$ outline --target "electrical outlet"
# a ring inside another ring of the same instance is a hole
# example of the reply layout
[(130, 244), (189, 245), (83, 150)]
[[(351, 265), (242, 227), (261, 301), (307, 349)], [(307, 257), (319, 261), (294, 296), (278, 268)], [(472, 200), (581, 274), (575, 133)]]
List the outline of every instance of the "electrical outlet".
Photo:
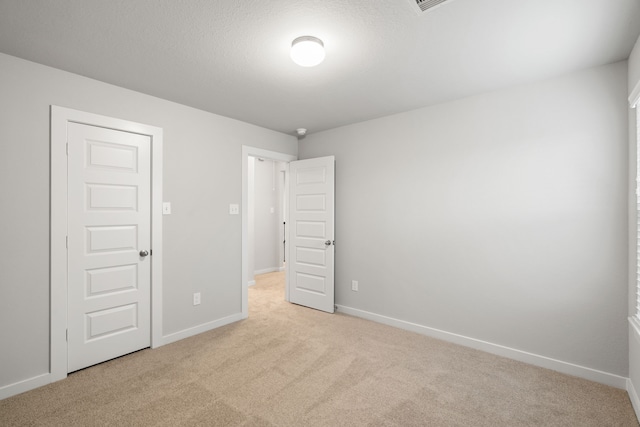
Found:
[(353, 291), (358, 291), (358, 285), (359, 285), (357, 280), (352, 280), (351, 289)]
[(201, 293), (199, 292), (193, 294), (193, 305), (195, 306), (200, 304), (201, 302)]
[(163, 215), (170, 215), (171, 213), (171, 203), (169, 202), (163, 202), (162, 206), (163, 208)]
[(229, 207), (229, 214), (232, 215), (238, 215), (239, 213), (239, 205), (237, 204), (230, 204)]

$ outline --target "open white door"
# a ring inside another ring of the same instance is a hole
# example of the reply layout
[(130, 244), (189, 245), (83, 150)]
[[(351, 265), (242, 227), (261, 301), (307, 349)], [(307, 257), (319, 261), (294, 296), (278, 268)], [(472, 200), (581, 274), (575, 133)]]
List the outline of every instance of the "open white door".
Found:
[(290, 240), (288, 262), (289, 302), (332, 313), (334, 312), (334, 184), (335, 160), (334, 156), (324, 157), (290, 162), (289, 195), (289, 224), (291, 224), (289, 235)]

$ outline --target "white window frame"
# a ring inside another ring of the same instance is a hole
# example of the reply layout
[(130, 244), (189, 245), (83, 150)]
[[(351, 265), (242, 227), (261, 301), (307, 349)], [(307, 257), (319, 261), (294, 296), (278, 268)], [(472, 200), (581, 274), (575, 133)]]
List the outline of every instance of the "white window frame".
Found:
[(635, 311), (632, 317), (635, 322), (634, 326), (636, 327), (638, 333), (640, 334), (640, 108), (638, 108), (638, 103), (637, 101), (631, 106), (636, 109), (636, 190), (636, 269), (635, 307)]
[(636, 151), (636, 169), (635, 173), (636, 177), (635, 218), (636, 216), (635, 239), (636, 267), (635, 296), (633, 314), (629, 316), (629, 321), (635, 330), (636, 336), (640, 338), (640, 107), (640, 82), (639, 82), (632, 91), (629, 97), (629, 104), (632, 109), (636, 109), (636, 139), (635, 143)]

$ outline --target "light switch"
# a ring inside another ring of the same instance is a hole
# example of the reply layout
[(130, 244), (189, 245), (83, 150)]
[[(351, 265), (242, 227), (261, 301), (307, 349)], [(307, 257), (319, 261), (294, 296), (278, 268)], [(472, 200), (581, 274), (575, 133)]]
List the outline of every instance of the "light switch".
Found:
[(163, 210), (163, 215), (170, 215), (171, 213), (171, 203), (169, 202), (163, 202), (163, 206), (162, 204)]
[(239, 213), (239, 205), (237, 204), (230, 204), (229, 207), (229, 214), (232, 215), (238, 215)]

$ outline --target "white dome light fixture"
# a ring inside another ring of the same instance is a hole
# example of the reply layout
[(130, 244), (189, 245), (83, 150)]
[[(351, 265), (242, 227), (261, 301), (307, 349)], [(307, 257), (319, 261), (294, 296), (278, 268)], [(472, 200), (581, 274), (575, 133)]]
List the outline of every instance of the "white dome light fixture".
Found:
[(293, 40), (290, 54), (293, 61), (297, 64), (304, 67), (312, 67), (318, 65), (324, 60), (325, 56), (324, 44), (321, 39), (311, 36), (302, 36)]

